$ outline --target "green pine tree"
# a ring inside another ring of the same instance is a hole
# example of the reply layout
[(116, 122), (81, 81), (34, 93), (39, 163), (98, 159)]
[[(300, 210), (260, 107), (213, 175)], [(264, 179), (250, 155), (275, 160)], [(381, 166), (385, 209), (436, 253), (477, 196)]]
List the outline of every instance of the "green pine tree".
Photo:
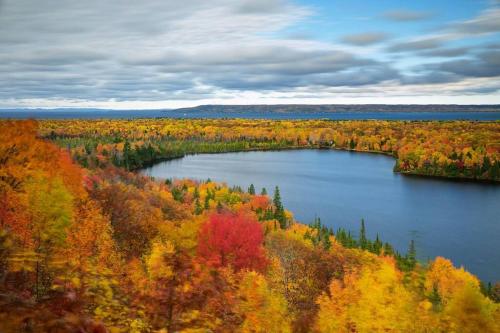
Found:
[(384, 245), (384, 254), (389, 256), (394, 254), (394, 250), (392, 246), (388, 243), (386, 242)]
[(277, 211), (282, 210), (283, 210), (283, 204), (282, 206), (280, 191), (278, 186), (276, 186), (275, 189), (274, 195), (273, 202), (275, 206)]
[(331, 248), (331, 244), (332, 245), (328, 234), (326, 235), (324, 235), (326, 236), (322, 238), (322, 245), (325, 250), (329, 250)]
[(429, 296), (429, 300), (433, 305), (434, 309), (437, 311), (441, 310), (442, 304), (441, 298), (438, 291), (436, 287), (434, 287), (432, 292)]
[(359, 244), (361, 249), (367, 249), (368, 247), (368, 242), (366, 236), (366, 232), (364, 219), (362, 219), (361, 222), (361, 226), (359, 238)]
[(200, 215), (202, 213), (203, 209), (198, 198), (197, 198), (195, 202), (195, 212), (194, 210), (195, 215)]
[(375, 242), (373, 244), (373, 252), (377, 254), (380, 254), (383, 244), (382, 243), (380, 240), (378, 233), (377, 233)]
[(281, 201), (281, 197), (279, 187), (277, 186), (276, 185), (275, 189), (273, 202), (275, 207), (274, 218), (279, 221), (280, 225), (282, 229), (286, 228), (287, 224), (286, 217), (283, 205)]
[(123, 164), (127, 170), (130, 170), (131, 150), (131, 146), (129, 140), (125, 141), (123, 151)]
[(414, 240), (412, 239), (410, 242), (408, 252), (406, 256), (407, 266), (408, 264), (408, 269), (411, 270), (415, 267), (416, 263), (416, 249)]
[(207, 210), (210, 208), (210, 197), (207, 191), (207, 195), (205, 197), (204, 205), (204, 209)]

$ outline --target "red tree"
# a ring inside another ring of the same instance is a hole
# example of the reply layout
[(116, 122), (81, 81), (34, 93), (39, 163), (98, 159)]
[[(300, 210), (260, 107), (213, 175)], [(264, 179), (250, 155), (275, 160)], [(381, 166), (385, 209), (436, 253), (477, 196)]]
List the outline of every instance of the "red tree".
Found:
[(236, 270), (246, 269), (263, 270), (267, 264), (267, 260), (262, 246), (263, 238), (262, 228), (259, 222), (251, 215), (241, 213), (235, 214), (226, 212), (211, 215), (208, 220), (201, 228), (198, 243), (198, 254), (200, 258), (208, 264), (214, 267), (231, 266)]

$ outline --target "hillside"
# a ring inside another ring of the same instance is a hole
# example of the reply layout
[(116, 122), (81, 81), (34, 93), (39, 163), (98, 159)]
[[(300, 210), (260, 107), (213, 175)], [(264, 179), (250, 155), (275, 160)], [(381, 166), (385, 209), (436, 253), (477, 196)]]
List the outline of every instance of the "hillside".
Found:
[(281, 105), (202, 105), (194, 107), (174, 109), (177, 111), (190, 112), (208, 112), (231, 113), (261, 112), (266, 113), (294, 113), (298, 112), (306, 114), (308, 113), (351, 112), (474, 112), (478, 111), (485, 112), (500, 112), (500, 105), (440, 105), (436, 104), (422, 105), (416, 105), (368, 104), (310, 104), (283, 104)]
[(210, 181), (196, 182), (190, 180), (158, 182), (110, 165), (88, 169), (76, 165), (65, 150), (37, 137), (37, 124), (32, 121), (17, 122), (5, 121), (0, 123), (0, 328), (4, 332), (345, 332), (447, 332), (452, 331), (471, 332), (480, 327), (483, 332), (498, 332), (500, 308), (493, 300), (498, 300), (499, 287), (483, 290), (477, 277), (461, 269), (454, 268), (449, 260), (438, 257), (427, 266), (416, 262), (412, 246), (406, 256), (394, 253), (389, 244), (367, 239), (362, 228), (358, 240), (341, 230), (334, 232), (322, 226), (319, 221), (310, 226), (298, 223), (282, 204), (278, 194), (272, 200), (264, 194), (258, 195), (254, 189), (230, 188)]

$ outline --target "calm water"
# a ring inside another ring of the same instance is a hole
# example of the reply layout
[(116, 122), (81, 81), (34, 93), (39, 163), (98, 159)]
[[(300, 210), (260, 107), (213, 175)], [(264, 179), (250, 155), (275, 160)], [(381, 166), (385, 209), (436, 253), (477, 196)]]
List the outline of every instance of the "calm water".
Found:
[(430, 112), (426, 111), (418, 112), (384, 112), (380, 111), (374, 112), (355, 111), (351, 112), (259, 112), (255, 111), (249, 112), (242, 111), (218, 112), (199, 110), (193, 110), (189, 111), (181, 110), (105, 110), (87, 109), (83, 110), (79, 109), (67, 110), (31, 110), (27, 109), (13, 110), (0, 109), (0, 118), (24, 119), (28, 118), (41, 119), (69, 119), (73, 118), (82, 119), (97, 119), (101, 118), (118, 119), (149, 118), (205, 118), (209, 119), (232, 118), (259, 119), (321, 119), (344, 120), (378, 119), (383, 120), (474, 120), (489, 121), (500, 120), (500, 112), (467, 111), (447, 112)]
[(285, 207), (292, 211), (299, 221), (310, 223), (316, 215), (321, 217), (323, 223), (334, 228), (343, 227), (356, 232), (359, 228), (361, 218), (365, 219), (369, 235), (373, 238), (378, 232), (383, 240), (390, 241), (399, 251), (406, 251), (410, 239), (415, 238), (420, 259), (425, 260), (439, 255), (452, 259), (455, 265), (462, 265), (486, 281), (500, 280), (500, 252), (498, 246), (500, 239), (500, 186), (494, 185), (402, 176), (391, 172), (395, 161), (390, 157), (381, 155), (319, 150), (297, 150), (293, 151), (255, 152), (192, 155), (178, 160), (163, 162), (144, 170), (146, 174), (161, 178), (191, 178), (203, 180), (208, 178), (247, 188), (252, 182), (259, 192), (262, 187), (266, 187), (271, 196), (275, 185), (279, 185)]

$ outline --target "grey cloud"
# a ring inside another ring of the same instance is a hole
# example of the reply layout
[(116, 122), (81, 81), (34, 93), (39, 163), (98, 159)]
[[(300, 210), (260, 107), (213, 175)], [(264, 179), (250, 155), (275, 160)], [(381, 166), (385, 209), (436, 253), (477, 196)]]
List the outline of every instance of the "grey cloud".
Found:
[(405, 42), (396, 43), (388, 47), (388, 51), (393, 52), (406, 52), (434, 49), (438, 48), (444, 45), (443, 39), (434, 37), (427, 38)]
[(380, 83), (385, 81), (398, 79), (399, 75), (397, 71), (382, 63), (374, 63), (369, 66), (352, 67), (352, 68), (347, 67), (341, 70), (317, 72), (311, 71), (307, 74), (298, 72), (293, 70), (268, 71), (259, 75), (254, 75), (250, 72), (239, 73), (241, 75), (222, 74), (218, 74), (208, 77), (207, 84), (219, 86), (224, 89), (257, 90), (275, 90), (279, 91), (288, 88), (311, 87), (311, 86), (326, 87), (337, 87), (348, 86), (355, 87)]
[(68, 64), (88, 63), (95, 61), (104, 60), (108, 58), (106, 54), (101, 52), (87, 49), (81, 47), (74, 49), (57, 48), (47, 49), (40, 49), (35, 53), (31, 53), (11, 54), (13, 53), (3, 54), (0, 51), (0, 61), (4, 63), (23, 63), (35, 65), (42, 65), (49, 66), (53, 65), (60, 66)]
[[(28, 32), (39, 23), (35, 19), (30, 25), (12, 32), (32, 40), (30, 44), (32, 52), (0, 52), (0, 60), (8, 61), (9, 66), (0, 66), (0, 72), (6, 72), (0, 82), (9, 82), (11, 88), (2, 92), (2, 97), (34, 98), (38, 97), (77, 98), (104, 100), (111, 98), (118, 100), (151, 100), (172, 99), (189, 96), (206, 97), (220, 89), (241, 90), (279, 90), (326, 83), (327, 77), (329, 84), (348, 84), (350, 75), (345, 74), (346, 71), (370, 73), (379, 64), (373, 60), (359, 58), (349, 53), (336, 50), (304, 48), (295, 43), (249, 38), (253, 33), (261, 32), (263, 22), (287, 21), (286, 13), (275, 13), (270, 9), (260, 8), (258, 15), (245, 10), (245, 19), (231, 16), (227, 17), (227, 5), (222, 7), (197, 10), (191, 16), (174, 18), (170, 12), (165, 19), (172, 18), (167, 26), (162, 23), (148, 27), (127, 27), (125, 33), (115, 27), (133, 23), (137, 19), (129, 13), (120, 13), (118, 19), (93, 17), (89, 28), (73, 29), (66, 35), (56, 26), (38, 31), (41, 36), (51, 39), (55, 47), (50, 48), (37, 42)], [(354, 85), (366, 84), (384, 79), (379, 75), (356, 75), (352, 80)], [(205, 37), (204, 25), (200, 23), (211, 22), (210, 28), (221, 41), (215, 41), (210, 30)], [(86, 6), (71, 9), (81, 17), (87, 15), (80, 10)], [(335, 75), (340, 75), (336, 80), (328, 77)], [(63, 19), (58, 12), (54, 17)], [(240, 35), (242, 29), (248, 36)], [(161, 21), (157, 16), (153, 21)], [(234, 32), (235, 26), (239, 31)]]
[[(240, 46), (233, 47), (227, 46), (222, 50), (212, 49), (199, 50), (195, 53), (179, 50), (175, 52), (178, 59), (182, 59), (182, 63), (160, 56), (155, 57), (154, 62), (162, 72), (190, 75), (197, 81), (209, 86), (234, 90), (281, 90), (289, 88), (304, 87), (311, 85), (348, 85), (350, 80), (353, 85), (371, 84), (394, 78), (397, 74), (388, 65), (372, 60), (358, 57), (346, 52), (331, 50), (299, 50), (289, 46), (261, 45), (257, 50), (254, 45)], [(148, 57), (141, 60), (135, 56), (133, 61), (138, 67), (152, 62)]]
[(479, 55), (479, 59), (483, 61), (486, 64), (493, 66), (499, 66), (500, 68), (500, 50), (496, 50), (494, 51), (487, 51), (483, 52)]
[(500, 76), (500, 70), (498, 66), (490, 66), (484, 63), (467, 60), (458, 60), (452, 62), (444, 63), (436, 67), (437, 70), (441, 70), (447, 72), (454, 73), (466, 77), (493, 77)]
[(418, 11), (406, 10), (396, 10), (392, 11), (389, 11), (383, 14), (383, 17), (389, 20), (399, 22), (420, 21), (429, 18), (433, 15), (431, 12)]
[(500, 32), (500, 8), (491, 8), (486, 10), (480, 15), (470, 20), (467, 20), (463, 22), (453, 24), (451, 27), (452, 31), (454, 31), (458, 33), (474, 35), (479, 34), (497, 33)]
[(331, 87), (344, 86), (356, 87), (357, 86), (372, 85), (387, 81), (399, 79), (400, 75), (399, 72), (384, 64), (380, 64), (366, 68), (360, 68), (348, 70), (347, 71), (332, 75), (321, 75), (313, 81), (318, 84)]
[(463, 59), (443, 62), (436, 64), (429, 64), (422, 67), (422, 69), (439, 73), (446, 73), (463, 77), (478, 78), (484, 78), (500, 76), (500, 51), (487, 51), (479, 54), (477, 57), (469, 59)]
[[(443, 84), (457, 82), (467, 79), (482, 78), (500, 78), (500, 50), (492, 48), (484, 47), (477, 51), (463, 47), (465, 48), (443, 49), (432, 50), (419, 54), (428, 56), (451, 57), (460, 56), (461, 58), (439, 62), (436, 62), (415, 66), (412, 74), (401, 75), (400, 82), (403, 84)], [(481, 86), (476, 86), (474, 91), (469, 91), (472, 93), (490, 92), (491, 84), (496, 81), (489, 80), (484, 83), (484, 91)]]
[(383, 41), (388, 39), (389, 35), (383, 32), (366, 32), (368, 33), (363, 33), (344, 36), (342, 39), (343, 42), (350, 44), (359, 46), (363, 46), (375, 44)]
[[(200, 88), (198, 82), (214, 71), (229, 67), (236, 73), (246, 66), (256, 67), (275, 51), (266, 47), (256, 35), (262, 31), (272, 31), (288, 25), (296, 16), (304, 13), (301, 8), (284, 1), (248, 1), (245, 5), (231, 0), (214, 0), (209, 3), (201, 0), (183, 0), (181, 5), (175, 0), (153, 0), (144, 3), (130, 0), (118, 1), (105, 1), (91, 0), (83, 2), (56, 0), (45, 0), (42, 6), (34, 0), (7, 0), (1, 9), (0, 20), (0, 86), (5, 87), (0, 93), (3, 98), (79, 98), (100, 100), (112, 98), (121, 99), (163, 99), (214, 93), (216, 87)], [(221, 52), (220, 45), (235, 45), (233, 54)], [(237, 43), (252, 45), (241, 52), (237, 52)], [(289, 59), (297, 58), (295, 49), (289, 48)]]
[(286, 8), (287, 4), (284, 0), (244, 0), (239, 2), (239, 6), (235, 7), (235, 12), (240, 13), (247, 14), (262, 13), (277, 12)]
[(420, 56), (437, 57), (445, 57), (443, 58), (452, 57), (456, 57), (463, 56), (467, 55), (470, 51), (470, 48), (464, 47), (459, 47), (455, 48), (441, 48), (429, 51), (423, 52), (419, 54)]
[[(409, 83), (411, 79), (401, 75), (394, 65), (362, 55), (353, 54), (348, 48), (311, 40), (296, 40), (277, 36), (279, 32), (307, 16), (310, 10), (287, 0), (248, 1), (220, 0), (183, 0), (181, 4), (176, 0), (150, 0), (144, 3), (133, 0), (86, 1), (46, 0), (42, 3), (34, 0), (4, 0), (0, 9), (0, 100), (33, 98), (105, 101), (112, 99), (120, 101), (155, 101), (212, 98), (250, 90), (262, 93), (305, 91), (326, 91), (330, 89), (369, 89), (374, 85), (397, 81)], [(419, 69), (412, 81), (427, 82), (443, 82), (464, 77), (453, 63), (444, 63)], [(443, 52), (441, 39), (424, 40), (393, 44), (393, 49), (402, 51)], [(355, 45), (368, 45), (385, 40), (388, 36), (375, 32), (345, 37), (345, 42)], [(492, 67), (496, 54), (483, 53), (463, 66)]]
[(452, 73), (438, 72), (428, 72), (423, 74), (405, 75), (401, 76), (400, 82), (403, 84), (415, 85), (416, 84), (440, 84), (456, 82), (460, 81), (463, 78), (460, 76)]
[(500, 49), (500, 43), (495, 43), (491, 44), (488, 44), (483, 47), (486, 49)]
[(487, 87), (471, 88), (463, 89), (462, 88), (461, 93), (466, 94), (486, 94), (495, 93), (500, 91), (500, 84), (499, 86), (493, 87)]

